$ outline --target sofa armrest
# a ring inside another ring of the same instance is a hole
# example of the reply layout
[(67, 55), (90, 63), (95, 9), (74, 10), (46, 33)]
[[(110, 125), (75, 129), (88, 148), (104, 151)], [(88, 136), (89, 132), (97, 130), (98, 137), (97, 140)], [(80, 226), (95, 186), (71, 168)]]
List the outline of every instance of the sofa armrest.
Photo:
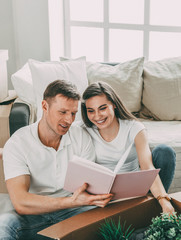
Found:
[(29, 125), (30, 117), (30, 110), (28, 105), (24, 103), (20, 102), (15, 102), (12, 107), (9, 118), (10, 136), (17, 130), (22, 127), (28, 125)]

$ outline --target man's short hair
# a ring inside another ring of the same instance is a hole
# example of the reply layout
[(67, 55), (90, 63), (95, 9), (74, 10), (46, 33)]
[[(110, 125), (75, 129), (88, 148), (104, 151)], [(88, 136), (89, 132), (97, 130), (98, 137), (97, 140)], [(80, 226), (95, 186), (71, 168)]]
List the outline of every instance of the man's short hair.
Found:
[(43, 97), (44, 100), (52, 99), (53, 98), (59, 94), (61, 94), (66, 97), (72, 99), (76, 100), (80, 100), (80, 95), (78, 91), (76, 86), (72, 83), (68, 81), (62, 80), (56, 80), (52, 82), (47, 86), (47, 87), (44, 92)]

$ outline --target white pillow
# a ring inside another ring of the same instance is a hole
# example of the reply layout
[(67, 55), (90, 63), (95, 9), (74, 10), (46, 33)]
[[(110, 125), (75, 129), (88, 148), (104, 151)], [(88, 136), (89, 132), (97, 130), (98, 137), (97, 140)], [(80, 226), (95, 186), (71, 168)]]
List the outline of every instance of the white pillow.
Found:
[(60, 61), (71, 61), (75, 60), (73, 61), (81, 60), (85, 60), (86, 62), (86, 56), (82, 56), (74, 59), (65, 57), (60, 57), (60, 59), (59, 57)]
[(35, 94), (34, 94), (32, 78), (30, 70), (28, 63), (26, 63), (22, 68), (11, 76), (11, 80), (14, 88), (19, 98), (28, 103), (33, 105), (34, 106), (36, 105)]
[(125, 105), (131, 112), (136, 112), (140, 110), (141, 106), (141, 101), (143, 82), (142, 76), (143, 70), (144, 57), (143, 57), (141, 58), (140, 58), (125, 62), (114, 66), (98, 63), (91, 63), (87, 62), (87, 75), (89, 83), (90, 84), (99, 81), (103, 81), (111, 85)]
[(176, 58), (171, 58), (153, 62), (149, 62), (145, 63), (144, 70), (144, 80), (143, 99), (143, 103), (158, 119), (163, 120), (181, 120), (181, 56)]
[[(69, 81), (73, 83), (77, 86), (78, 91), (79, 91), (81, 95), (82, 93), (88, 85), (88, 81), (86, 71), (86, 64), (85, 60), (81, 59), (83, 60), (77, 60), (61, 62), (56, 61), (46, 62), (41, 62), (34, 60), (29, 60), (29, 64), (32, 76), (34, 92), (35, 92), (37, 108), (37, 118), (39, 119), (42, 115), (42, 109), (41, 104), (43, 97), (44, 90), (46, 89), (47, 85), (53, 81), (60, 79)], [(81, 118), (81, 113), (79, 108), (79, 110), (76, 119), (76, 120), (80, 120)]]

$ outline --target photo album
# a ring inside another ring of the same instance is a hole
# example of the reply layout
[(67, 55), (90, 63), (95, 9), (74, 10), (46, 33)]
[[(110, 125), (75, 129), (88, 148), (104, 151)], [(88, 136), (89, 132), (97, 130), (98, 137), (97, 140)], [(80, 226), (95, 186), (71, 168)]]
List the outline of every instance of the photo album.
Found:
[(64, 189), (68, 191), (73, 192), (85, 183), (88, 183), (87, 191), (92, 194), (101, 194), (114, 193), (112, 200), (145, 196), (148, 192), (158, 173), (160, 169), (144, 170), (120, 173), (116, 173), (118, 170), (114, 171), (114, 172), (107, 168), (94, 162), (92, 162), (74, 155), (72, 160), (69, 162), (67, 171), (64, 185)]

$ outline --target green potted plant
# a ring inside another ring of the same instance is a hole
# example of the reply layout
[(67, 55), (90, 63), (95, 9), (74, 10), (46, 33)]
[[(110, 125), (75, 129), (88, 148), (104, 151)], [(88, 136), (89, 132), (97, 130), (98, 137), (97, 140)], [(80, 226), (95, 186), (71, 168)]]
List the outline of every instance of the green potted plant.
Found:
[(99, 232), (103, 239), (106, 240), (123, 240), (121, 239), (129, 240), (134, 230), (135, 229), (131, 229), (131, 225), (126, 228), (126, 220), (123, 225), (123, 227), (120, 222), (120, 217), (117, 225), (112, 219), (107, 219), (106, 218), (105, 223), (103, 223), (99, 229), (100, 232)]
[(152, 223), (148, 228), (145, 233), (145, 240), (165, 240), (170, 239), (177, 240), (181, 240), (181, 215), (179, 215), (177, 216), (175, 212), (173, 215), (170, 215), (166, 213), (162, 213), (161, 216), (153, 218), (152, 221)]
[(106, 219), (104, 224), (102, 224), (98, 232), (102, 235), (102, 239), (107, 240), (120, 240), (124, 239), (129, 240), (137, 240), (141, 239), (148, 240), (181, 240), (181, 215), (177, 215), (175, 212), (172, 216), (166, 213), (162, 213), (161, 215), (156, 217), (152, 219), (152, 224), (146, 228), (136, 230), (135, 232), (131, 225), (126, 228), (126, 223), (125, 221), (122, 227), (119, 219), (117, 226), (116, 223), (111, 219), (107, 220)]

